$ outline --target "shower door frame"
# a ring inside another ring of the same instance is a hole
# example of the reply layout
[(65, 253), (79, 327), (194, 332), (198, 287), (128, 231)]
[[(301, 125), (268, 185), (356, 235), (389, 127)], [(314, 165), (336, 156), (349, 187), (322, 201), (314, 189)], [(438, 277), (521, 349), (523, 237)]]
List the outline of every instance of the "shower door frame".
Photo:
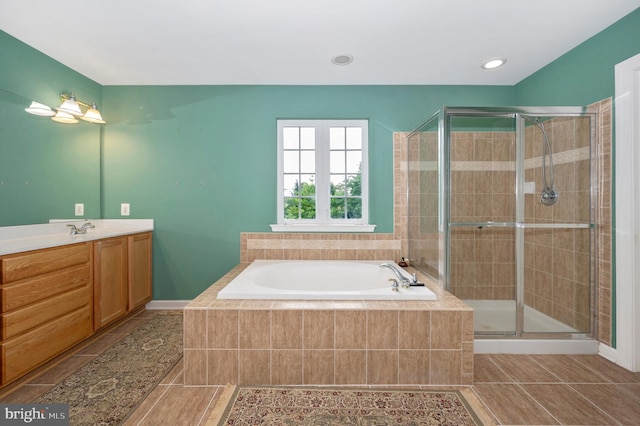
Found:
[[(457, 226), (450, 221), (451, 183), (451, 117), (512, 117), (515, 121), (516, 134), (515, 177), (515, 201), (516, 205), (515, 222), (511, 223), (484, 222), (459, 224), (463, 226), (477, 226), (513, 228), (515, 237), (515, 299), (516, 309), (514, 333), (500, 332), (490, 334), (474, 332), (476, 338), (522, 338), (590, 339), (594, 337), (597, 329), (596, 325), (597, 251), (595, 225), (597, 221), (597, 186), (598, 180), (596, 126), (596, 113), (588, 111), (585, 107), (444, 107), (439, 111), (441, 120), (439, 125), (441, 162), (442, 175), (440, 191), (443, 199), (441, 206), (441, 229), (443, 229), (444, 271), (444, 288), (451, 292), (451, 228)], [(525, 207), (524, 189), (525, 155), (525, 116), (548, 117), (569, 116), (590, 117), (590, 220), (587, 226), (579, 224), (527, 224), (524, 217)], [(589, 332), (524, 332), (524, 298), (525, 294), (524, 257), (525, 229), (546, 229), (590, 228), (589, 297)]]

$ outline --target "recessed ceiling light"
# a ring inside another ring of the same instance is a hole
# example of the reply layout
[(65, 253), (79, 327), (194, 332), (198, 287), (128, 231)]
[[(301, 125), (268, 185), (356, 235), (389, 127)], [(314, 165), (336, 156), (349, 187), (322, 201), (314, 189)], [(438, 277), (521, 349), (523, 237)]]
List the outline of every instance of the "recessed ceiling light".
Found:
[(342, 66), (350, 64), (353, 60), (353, 56), (348, 54), (343, 54), (335, 56), (331, 59), (331, 60), (333, 64), (337, 65)]
[(486, 69), (494, 69), (499, 67), (505, 64), (506, 63), (506, 59), (502, 58), (494, 58), (496, 59), (491, 59), (482, 64), (481, 68)]

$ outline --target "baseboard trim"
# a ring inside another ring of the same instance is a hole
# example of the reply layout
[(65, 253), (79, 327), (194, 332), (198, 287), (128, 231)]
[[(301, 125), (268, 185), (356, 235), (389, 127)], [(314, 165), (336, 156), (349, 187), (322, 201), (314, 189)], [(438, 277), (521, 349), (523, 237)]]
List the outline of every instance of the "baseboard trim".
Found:
[(597, 340), (547, 339), (474, 339), (474, 353), (477, 354), (598, 354), (598, 345)]
[(153, 300), (149, 302), (145, 306), (147, 310), (182, 310), (192, 301), (188, 300)]
[(603, 357), (612, 362), (617, 363), (617, 351), (616, 349), (602, 343), (600, 343), (598, 353)]

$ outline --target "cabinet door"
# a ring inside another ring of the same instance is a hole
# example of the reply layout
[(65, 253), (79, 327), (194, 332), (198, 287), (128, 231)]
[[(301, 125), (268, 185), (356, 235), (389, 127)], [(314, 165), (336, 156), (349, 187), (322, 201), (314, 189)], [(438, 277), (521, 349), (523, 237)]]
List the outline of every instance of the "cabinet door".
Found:
[(128, 309), (132, 310), (142, 305), (151, 300), (152, 294), (152, 233), (142, 233), (129, 236), (128, 239), (129, 279), (128, 302)]
[(96, 330), (114, 321), (124, 315), (127, 311), (127, 236), (98, 241), (94, 243), (94, 329)]

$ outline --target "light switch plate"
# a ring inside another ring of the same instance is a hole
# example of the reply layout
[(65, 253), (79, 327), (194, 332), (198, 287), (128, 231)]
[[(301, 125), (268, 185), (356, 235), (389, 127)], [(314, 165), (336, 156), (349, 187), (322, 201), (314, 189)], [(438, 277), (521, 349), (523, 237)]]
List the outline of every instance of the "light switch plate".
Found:
[(84, 216), (84, 204), (82, 203), (76, 203), (75, 206), (75, 216)]
[(130, 204), (128, 203), (121, 203), (121, 216), (129, 216), (130, 214)]

